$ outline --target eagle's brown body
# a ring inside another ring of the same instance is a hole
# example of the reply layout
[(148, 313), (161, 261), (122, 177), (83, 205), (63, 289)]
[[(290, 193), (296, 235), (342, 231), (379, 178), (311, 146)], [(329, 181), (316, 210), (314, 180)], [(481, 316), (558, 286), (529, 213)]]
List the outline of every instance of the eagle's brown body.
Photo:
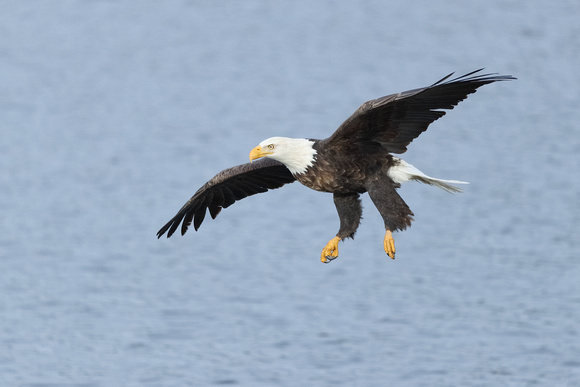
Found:
[(344, 158), (336, 154), (335, 148), (325, 146), (326, 140), (314, 140), (313, 148), (317, 150), (314, 164), (310, 167), (302, 174), (296, 176), (297, 180), (304, 185), (317, 191), (343, 194), (355, 192), (362, 193), (367, 191), (367, 185), (370, 180), (377, 179), (381, 173), (386, 173), (389, 167), (393, 165), (393, 157), (379, 146), (375, 151), (364, 154), (350, 154), (348, 160), (344, 162)]

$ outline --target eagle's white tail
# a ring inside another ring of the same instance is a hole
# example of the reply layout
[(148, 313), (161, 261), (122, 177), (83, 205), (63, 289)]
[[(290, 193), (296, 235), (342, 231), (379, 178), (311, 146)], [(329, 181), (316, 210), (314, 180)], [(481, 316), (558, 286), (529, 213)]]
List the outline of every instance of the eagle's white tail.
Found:
[(387, 171), (389, 176), (395, 183), (401, 183), (412, 180), (439, 187), (449, 192), (454, 193), (461, 192), (461, 189), (451, 184), (470, 184), (467, 182), (452, 180), (446, 180), (434, 178), (426, 175), (415, 167), (401, 159), (395, 158), (396, 164)]

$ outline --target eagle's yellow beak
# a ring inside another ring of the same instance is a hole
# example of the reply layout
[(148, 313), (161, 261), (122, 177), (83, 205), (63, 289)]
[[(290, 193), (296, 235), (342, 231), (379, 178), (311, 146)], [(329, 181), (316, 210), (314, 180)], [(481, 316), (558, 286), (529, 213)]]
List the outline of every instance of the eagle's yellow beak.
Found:
[(252, 161), (259, 158), (264, 157), (268, 155), (273, 153), (274, 152), (267, 151), (263, 151), (261, 146), (257, 146), (251, 150), (249, 157), (250, 161)]

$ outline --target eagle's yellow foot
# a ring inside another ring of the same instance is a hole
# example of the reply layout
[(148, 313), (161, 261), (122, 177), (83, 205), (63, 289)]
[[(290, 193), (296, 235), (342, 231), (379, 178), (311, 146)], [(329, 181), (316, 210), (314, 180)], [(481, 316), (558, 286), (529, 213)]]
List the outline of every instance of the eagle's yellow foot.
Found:
[(328, 263), (332, 260), (336, 259), (338, 256), (338, 242), (342, 239), (338, 237), (333, 237), (335, 238), (331, 239), (323, 249), (321, 255), (321, 262), (324, 263)]
[(395, 246), (394, 241), (391, 230), (387, 230), (384, 239), (384, 249), (391, 259), (395, 259)]

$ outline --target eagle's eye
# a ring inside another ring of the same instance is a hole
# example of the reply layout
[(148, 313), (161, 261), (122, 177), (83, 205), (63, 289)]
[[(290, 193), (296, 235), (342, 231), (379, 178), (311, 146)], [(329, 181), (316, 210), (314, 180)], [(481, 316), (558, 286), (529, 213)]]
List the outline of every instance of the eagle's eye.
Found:
[(275, 147), (275, 145), (274, 144), (270, 144), (267, 146), (269, 150), (273, 150)]

